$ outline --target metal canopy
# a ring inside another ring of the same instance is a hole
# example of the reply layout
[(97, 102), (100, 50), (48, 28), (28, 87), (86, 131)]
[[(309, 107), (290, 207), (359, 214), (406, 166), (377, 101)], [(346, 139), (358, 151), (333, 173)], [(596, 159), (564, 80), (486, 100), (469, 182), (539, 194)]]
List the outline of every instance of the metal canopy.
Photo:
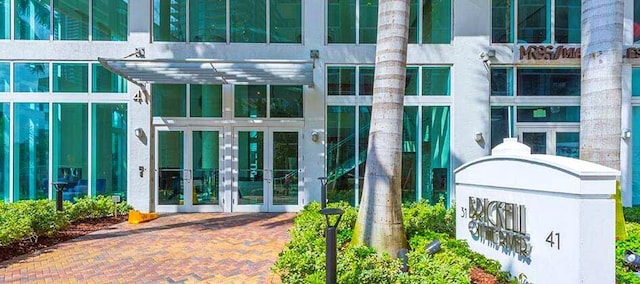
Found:
[(143, 88), (145, 83), (182, 84), (254, 84), (259, 85), (263, 84), (280, 85), (313, 85), (313, 70), (314, 66), (312, 61), (284, 61), (262, 60), (230, 61), (189, 59), (182, 60), (166, 59), (147, 59), (141, 58), (121, 59), (98, 58), (99, 62), (106, 68)]

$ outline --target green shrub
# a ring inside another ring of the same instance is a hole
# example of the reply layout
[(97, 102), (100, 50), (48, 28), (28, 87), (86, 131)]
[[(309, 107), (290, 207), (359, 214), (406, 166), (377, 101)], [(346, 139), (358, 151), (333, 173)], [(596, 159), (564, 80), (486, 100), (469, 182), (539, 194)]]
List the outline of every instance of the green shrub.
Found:
[(397, 259), (392, 259), (389, 255), (385, 253), (381, 256), (377, 254), (375, 249), (361, 245), (348, 245), (341, 253), (337, 259), (337, 283), (393, 283), (397, 280), (401, 267), (401, 262)]
[[(111, 197), (103, 196), (100, 195), (94, 198), (87, 196), (75, 199), (75, 203), (65, 201), (64, 206), (64, 210), (71, 221), (88, 218), (101, 218), (113, 215), (115, 207)], [(127, 214), (132, 207), (125, 202), (117, 203), (118, 214), (121, 215)]]
[(57, 211), (56, 208), (55, 201), (47, 200), (25, 200), (9, 204), (9, 211), (19, 216), (28, 218), (30, 227), (36, 236), (51, 235), (64, 228), (69, 225), (69, 220), (65, 214)]
[(640, 223), (640, 207), (624, 207), (623, 210), (625, 221), (628, 222)]
[(28, 217), (23, 215), (16, 214), (16, 212), (9, 209), (9, 204), (5, 204), (0, 201), (0, 245), (6, 245), (20, 239), (28, 237), (34, 234), (30, 226), (30, 221)]
[(453, 207), (447, 209), (445, 206), (443, 200), (434, 205), (430, 205), (428, 200), (421, 200), (421, 201), (405, 205), (403, 209), (403, 220), (406, 234), (409, 239), (420, 232), (429, 231), (446, 234), (451, 237), (455, 238), (455, 208)]
[(616, 241), (616, 278), (618, 283), (640, 283), (640, 279), (631, 271), (628, 268), (624, 263), (623, 257), (626, 250), (631, 250), (635, 252), (640, 253), (640, 224), (636, 223), (626, 223), (627, 239), (623, 240)]

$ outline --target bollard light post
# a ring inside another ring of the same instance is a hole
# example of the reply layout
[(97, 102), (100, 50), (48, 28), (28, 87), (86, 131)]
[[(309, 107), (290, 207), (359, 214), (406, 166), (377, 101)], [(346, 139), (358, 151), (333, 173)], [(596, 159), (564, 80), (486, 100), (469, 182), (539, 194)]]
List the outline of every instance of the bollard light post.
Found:
[(318, 179), (320, 180), (321, 184), (321, 209), (325, 209), (326, 208), (327, 198), (326, 186), (327, 182), (327, 177), (319, 177)]
[[(335, 284), (337, 279), (336, 275), (337, 261), (337, 228), (344, 211), (340, 209), (334, 208), (325, 208), (319, 211), (324, 215), (325, 215), (327, 227), (325, 232), (326, 238), (326, 284)], [(332, 224), (330, 218), (332, 216), (337, 216), (335, 223)]]
[(68, 184), (67, 182), (53, 182), (52, 184), (54, 188), (56, 191), (56, 210), (59, 211), (63, 211), (63, 192)]

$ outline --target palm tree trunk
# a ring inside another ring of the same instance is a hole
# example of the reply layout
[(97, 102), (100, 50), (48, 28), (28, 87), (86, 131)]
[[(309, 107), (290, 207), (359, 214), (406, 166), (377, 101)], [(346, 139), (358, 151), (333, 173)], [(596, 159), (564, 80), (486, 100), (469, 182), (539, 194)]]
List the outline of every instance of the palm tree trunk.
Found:
[(363, 192), (353, 238), (353, 244), (363, 244), (376, 248), (380, 253), (387, 252), (393, 257), (397, 256), (399, 251), (408, 247), (402, 221), (401, 202), (401, 180), (403, 109), (406, 69), (410, 0), (379, 0), (378, 26), (372, 113)]
[(589, 161), (620, 170), (621, 97), (622, 93), (622, 87), (621, 72), (622, 68), (624, 3), (624, 0), (584, 0), (582, 4), (581, 49), (581, 70), (582, 74), (581, 89), (580, 158)]

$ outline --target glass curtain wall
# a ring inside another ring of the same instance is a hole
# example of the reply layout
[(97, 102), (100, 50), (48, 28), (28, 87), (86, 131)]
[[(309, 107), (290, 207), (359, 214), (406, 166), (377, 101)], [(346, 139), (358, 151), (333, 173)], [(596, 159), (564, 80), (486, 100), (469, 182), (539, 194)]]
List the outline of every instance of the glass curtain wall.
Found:
[(358, 28), (359, 36), (359, 43), (366, 44), (375, 44), (377, 37), (377, 31), (378, 9), (378, 0), (359, 0), (359, 30)]
[(50, 19), (51, 9), (49, 1), (33, 0), (23, 0), (19, 1), (14, 1), (14, 30), (15, 28), (14, 37), (17, 40), (49, 40), (50, 32)]
[[(515, 36), (513, 31), (517, 30), (517, 43), (580, 43), (581, 29), (581, 4), (580, 0), (558, 0), (554, 1), (548, 0), (494, 0), (492, 3), (492, 43), (513, 43)], [(517, 21), (514, 21), (514, 12), (517, 8)], [(554, 32), (554, 38), (552, 38), (552, 28)], [(556, 16), (552, 19), (552, 13)]]
[(327, 24), (327, 43), (356, 43), (356, 30), (355, 26), (356, 18), (356, 0), (328, 0), (327, 15), (328, 13)]
[(193, 203), (198, 205), (209, 204), (215, 205), (219, 204), (219, 187), (220, 183), (219, 178), (219, 164), (220, 160), (219, 155), (219, 131), (193, 131), (193, 166), (192, 168), (194, 181), (193, 186), (194, 192)]
[(152, 84), (152, 90), (154, 99), (152, 101), (153, 116), (180, 117), (186, 117), (186, 85), (182, 84)]
[(111, 196), (116, 195), (120, 196), (123, 200), (127, 199), (127, 122), (127, 103), (97, 103), (92, 105), (92, 131), (91, 135), (92, 147), (92, 175), (91, 184), (93, 189), (92, 196), (99, 195)]
[(190, 117), (222, 117), (222, 85), (190, 85)]
[(127, 41), (128, 37), (128, 4), (129, 0), (92, 0), (92, 39), (95, 41)]
[(0, 103), (0, 145), (3, 147), (0, 150), (0, 200), (6, 203), (9, 202), (10, 192), (9, 176), (10, 172), (10, 125), (11, 120), (10, 111), (10, 103)]
[(0, 1), (0, 39), (10, 39), (10, 35), (11, 31), (10, 32), (11, 24), (10, 26), (11, 18), (11, 1), (9, 0), (4, 0)]
[(422, 42), (430, 44), (449, 44), (451, 40), (451, 0), (423, 0), (423, 9), (422, 14), (423, 18), (422, 35)]
[(237, 117), (249, 117), (247, 118), (267, 117), (267, 86), (263, 85), (236, 85), (234, 88), (234, 116)]
[(213, 1), (209, 0), (189, 0), (189, 40), (192, 42), (226, 42), (226, 23), (227, 19), (226, 8), (226, 1), (222, 0), (217, 0)]
[(9, 92), (10, 90), (10, 63), (6, 63), (0, 62), (0, 92)]
[(422, 106), (422, 161), (422, 198), (434, 203), (444, 199), (446, 204), (449, 204), (450, 198), (449, 194), (450, 166), (450, 133), (449, 126), (450, 108), (446, 106)]
[(54, 14), (53, 12), (54, 19), (54, 40), (88, 40), (89, 32), (89, 0), (53, 0)]
[(49, 103), (14, 103), (14, 159), (13, 166), (14, 180), (13, 197), (14, 201), (21, 200), (45, 199), (49, 197), (48, 190), (50, 182), (48, 177), (49, 161)]
[(270, 102), (269, 113), (270, 117), (279, 118), (303, 118), (303, 90), (302, 86), (278, 86), (272, 85), (270, 88)]
[(632, 203), (634, 206), (640, 204), (640, 106), (632, 106), (632, 129), (631, 131), (632, 135), (631, 142), (632, 140)]
[(118, 75), (111, 72), (98, 63), (92, 63), (92, 93), (127, 93), (127, 81), (123, 78)]
[(270, 43), (302, 43), (302, 1), (298, 0), (269, 0), (270, 5), (269, 10), (270, 15), (269, 19), (270, 33)]
[(266, 42), (266, 3), (264, 0), (260, 1), (252, 0), (237, 0), (229, 2), (230, 8), (230, 30), (231, 42), (250, 43), (262, 43)]
[(326, 139), (327, 143), (327, 199), (331, 202), (343, 200), (355, 206), (355, 193), (354, 189), (356, 174), (355, 176), (356, 160), (356, 143), (357, 141), (355, 131), (356, 116), (355, 107), (351, 106), (327, 106), (327, 135)]
[(186, 0), (154, 0), (153, 13), (153, 35), (155, 41), (182, 42), (186, 41), (186, 25), (187, 11)]
[[(75, 198), (79, 198), (88, 194), (88, 106), (86, 103), (57, 103), (53, 105), (53, 129), (52, 133), (53, 141), (53, 165), (52, 167), (53, 181), (63, 182), (67, 183), (66, 189), (63, 193), (63, 199), (71, 201)], [(53, 200), (57, 196), (53, 194)]]
[(30, 63), (14, 63), (14, 75), (13, 88), (14, 92), (49, 92), (49, 63), (39, 62), (34, 62)]
[(63, 92), (84, 93), (88, 93), (88, 65), (85, 63), (53, 63), (53, 92)]

